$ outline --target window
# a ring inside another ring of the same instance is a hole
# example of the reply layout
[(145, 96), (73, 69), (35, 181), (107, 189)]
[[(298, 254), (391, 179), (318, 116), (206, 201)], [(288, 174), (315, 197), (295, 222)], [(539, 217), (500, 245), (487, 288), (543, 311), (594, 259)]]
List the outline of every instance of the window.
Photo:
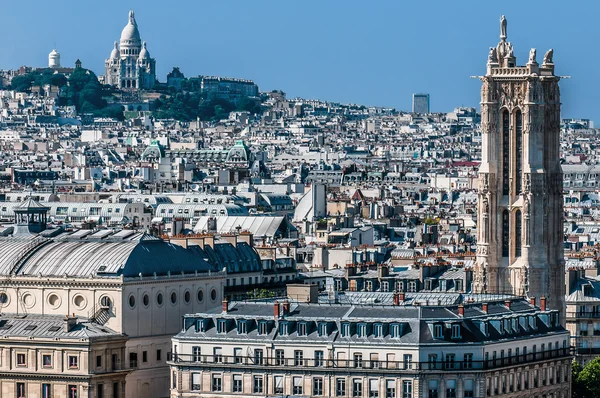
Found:
[(19, 398), (25, 398), (26, 396), (25, 387), (25, 383), (16, 383), (16, 397)]
[(221, 375), (215, 375), (217, 374), (213, 375), (212, 376), (211, 391), (214, 392), (221, 392), (222, 390), (222, 379)]
[(78, 396), (78, 387), (75, 385), (68, 385), (68, 398), (77, 398)]
[(284, 360), (285, 362), (284, 355), (284, 351), (280, 349), (276, 349), (278, 350), (275, 350), (275, 365), (284, 365)]
[(374, 337), (383, 337), (383, 325), (379, 324), (376, 324), (374, 327)]
[(238, 334), (246, 334), (247, 332), (247, 324), (245, 320), (239, 320), (237, 324), (237, 330)]
[(370, 379), (369, 382), (369, 398), (378, 398), (379, 396), (379, 379)]
[(502, 257), (508, 257), (509, 255), (509, 214), (508, 210), (505, 209), (502, 213)]
[(258, 334), (261, 335), (266, 335), (268, 332), (268, 327), (267, 321), (260, 321), (258, 327)]
[(74, 369), (78, 368), (78, 357), (76, 356), (68, 356), (68, 365), (70, 369)]
[(428, 398), (438, 398), (438, 380), (429, 380), (428, 385)]
[(445, 367), (445, 369), (454, 369), (455, 355), (456, 354), (446, 354)]
[(319, 367), (324, 366), (324, 352), (322, 351), (315, 351), (315, 357), (314, 366)]
[(474, 397), (474, 380), (472, 379), (465, 379), (463, 383), (464, 387), (464, 397), (466, 398), (470, 398)]
[(102, 367), (102, 357), (101, 355), (97, 355), (96, 358), (96, 367), (98, 368)]
[(302, 377), (293, 377), (293, 388), (292, 393), (296, 395), (299, 395), (303, 394)]
[(357, 331), (358, 337), (367, 337), (367, 325), (365, 324), (360, 324), (358, 325), (358, 329)]
[(346, 395), (346, 379), (345, 379), (337, 378), (339, 379), (335, 379), (335, 396), (338, 397), (345, 397)]
[(147, 351), (143, 351), (142, 354), (142, 360), (144, 363), (148, 362), (148, 360)]
[(130, 352), (129, 355), (130, 368), (136, 368), (137, 366), (137, 353), (133, 352)]
[[(522, 214), (520, 210), (515, 211), (515, 257), (520, 257), (522, 253)], [(520, 178), (517, 180), (520, 181)]]
[(396, 398), (396, 381), (392, 379), (393, 380), (387, 380), (385, 381), (386, 385), (386, 389), (385, 396), (387, 398)]
[(443, 338), (443, 329), (441, 325), (434, 325), (434, 338), (438, 338), (437, 339)]
[(222, 319), (219, 319), (217, 323), (217, 332), (220, 333), (226, 333), (227, 331), (227, 327), (226, 320)]
[[(42, 361), (43, 367), (48, 368), (52, 367), (52, 356), (48, 354), (44, 354), (43, 356), (42, 354)], [(99, 366), (98, 364), (97, 366)]]
[(351, 328), (349, 323), (346, 323), (342, 324), (342, 336), (345, 337), (350, 337), (351, 335)]
[(412, 355), (410, 354), (404, 354), (404, 358), (403, 363), (404, 369), (412, 369)]
[(392, 324), (390, 329), (390, 333), (392, 338), (399, 338), (400, 336), (400, 325), (396, 324)]
[(192, 361), (195, 362), (200, 362), (201, 358), (201, 347), (197, 346), (193, 346), (192, 349)]
[(452, 336), (450, 336), (454, 339), (458, 339), (461, 338), (460, 327), (461, 326), (457, 324), (453, 324), (455, 325), (452, 325)]
[(408, 380), (404, 380), (402, 386), (402, 398), (412, 398), (413, 394), (413, 388), (412, 381)]
[(304, 365), (303, 356), (303, 351), (299, 350), (295, 350), (294, 353), (294, 366), (302, 366)]
[(446, 398), (456, 398), (456, 380), (452, 379), (446, 381)]
[(517, 110), (515, 117), (516, 120), (515, 127), (516, 165), (515, 175), (516, 189), (517, 194), (521, 193), (522, 189), (522, 163), (523, 147), (522, 114), (520, 110)]
[(17, 366), (26, 366), (26, 354), (22, 353), (18, 353), (16, 354)]
[(298, 324), (298, 336), (306, 336), (307, 332), (306, 334), (307, 327), (306, 323), (302, 322)]
[(361, 353), (355, 353), (354, 356), (354, 367), (357, 368), (361, 368), (364, 366), (363, 361), (363, 357)]
[(254, 376), (253, 379), (253, 393), (256, 394), (262, 394), (263, 392), (263, 377), (261, 376)]
[(222, 349), (221, 347), (214, 347), (213, 349), (214, 359), (214, 363), (221, 363), (223, 362)]
[(509, 195), (509, 171), (510, 159), (509, 155), (510, 145), (510, 118), (508, 110), (504, 110), (502, 116), (502, 195)]
[(191, 385), (190, 389), (193, 391), (199, 391), (201, 388), (201, 374), (199, 373), (192, 373), (191, 376)]
[(172, 292), (170, 298), (171, 296), (171, 300), (172, 304), (176, 304), (177, 300), (177, 296), (176, 292)]
[(352, 396), (355, 397), (361, 397), (363, 396), (362, 391), (362, 379), (353, 379), (352, 386)]
[(468, 353), (464, 354), (464, 368), (467, 369), (472, 369), (473, 359), (473, 354), (471, 353)]
[[(104, 398), (104, 384), (100, 384), (102, 383), (98, 384), (97, 385), (97, 389), (96, 398)], [(50, 398), (50, 395), (44, 395), (43, 393), (42, 398)]]
[[(113, 385), (113, 398), (119, 398), (119, 390), (120, 392), (119, 382), (114, 382)], [(176, 377), (174, 380), (175, 387), (173, 388), (176, 388)]]
[(274, 393), (277, 394), (282, 394), (284, 393), (284, 389), (283, 376), (274, 376)]
[(328, 335), (328, 330), (327, 323), (319, 323), (318, 328), (318, 333), (320, 337), (323, 337)]
[(161, 349), (157, 349), (156, 352), (156, 359), (157, 361), (161, 361)]
[(279, 332), (282, 336), (287, 336), (288, 334), (288, 326), (287, 322), (282, 322), (284, 323), (280, 323)]
[(435, 354), (429, 354), (428, 359), (429, 370), (430, 369), (436, 369), (437, 363), (437, 355)]
[(233, 377), (232, 392), (243, 392), (242, 379), (242, 375), (240, 374), (234, 374)]
[(315, 377), (314, 379), (313, 377), (313, 395), (315, 396), (319, 396), (323, 395), (323, 378), (319, 377)]
[(254, 364), (258, 365), (262, 365), (263, 364), (263, 360), (264, 354), (262, 349), (255, 349), (254, 352)]

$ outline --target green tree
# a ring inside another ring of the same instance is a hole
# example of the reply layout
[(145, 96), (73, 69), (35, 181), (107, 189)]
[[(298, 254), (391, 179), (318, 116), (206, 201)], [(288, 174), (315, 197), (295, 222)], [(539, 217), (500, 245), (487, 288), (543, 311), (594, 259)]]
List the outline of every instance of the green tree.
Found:
[(30, 91), (31, 87), (33, 84), (35, 77), (31, 73), (27, 73), (27, 74), (16, 76), (12, 78), (11, 83), (11, 88), (18, 92), (26, 92)]
[(573, 374), (572, 381), (572, 397), (577, 398), (591, 398), (600, 396), (600, 357), (591, 360), (582, 370), (580, 365), (574, 362), (572, 369)]

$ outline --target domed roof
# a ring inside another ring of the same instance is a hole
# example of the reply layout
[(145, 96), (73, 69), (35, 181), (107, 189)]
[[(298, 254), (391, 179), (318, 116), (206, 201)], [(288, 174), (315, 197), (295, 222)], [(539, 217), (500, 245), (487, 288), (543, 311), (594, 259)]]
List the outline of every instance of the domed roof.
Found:
[(60, 53), (55, 49), (54, 49), (50, 52), (49, 57), (56, 58), (54, 57), (59, 57), (60, 55)]
[(143, 45), (143, 47), (139, 54), (139, 59), (150, 59), (150, 55), (148, 51), (146, 46), (146, 42), (144, 40)]
[(116, 40), (114, 43), (114, 47), (111, 53), (110, 58), (111, 59), (118, 59), (119, 57), (119, 53), (118, 44)]
[(140, 36), (137, 24), (135, 18), (133, 9), (129, 13), (129, 20), (127, 24), (124, 28), (121, 35), (120, 39), (121, 43), (131, 41), (135, 41), (140, 42)]

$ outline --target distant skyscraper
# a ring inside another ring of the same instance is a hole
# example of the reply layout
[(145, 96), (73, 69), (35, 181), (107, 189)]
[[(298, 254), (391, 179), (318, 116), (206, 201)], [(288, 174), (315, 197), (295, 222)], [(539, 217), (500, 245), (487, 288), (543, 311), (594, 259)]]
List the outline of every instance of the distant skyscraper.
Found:
[(412, 112), (415, 113), (426, 114), (430, 112), (430, 99), (429, 94), (413, 94), (412, 99)]
[(536, 59), (536, 49), (531, 49), (526, 66), (517, 66), (512, 45), (506, 39), (506, 18), (501, 19), (501, 40), (496, 48), (490, 48), (486, 75), (482, 77), (481, 101), (482, 161), (479, 171), (479, 183), (477, 237), (477, 255), (474, 290), (479, 292), (505, 293), (535, 297), (546, 297), (551, 308), (559, 310), (564, 318), (565, 282), (563, 240), (563, 178), (560, 162), (560, 105), (559, 77), (554, 74), (553, 51), (549, 50), (544, 56), (541, 66)]

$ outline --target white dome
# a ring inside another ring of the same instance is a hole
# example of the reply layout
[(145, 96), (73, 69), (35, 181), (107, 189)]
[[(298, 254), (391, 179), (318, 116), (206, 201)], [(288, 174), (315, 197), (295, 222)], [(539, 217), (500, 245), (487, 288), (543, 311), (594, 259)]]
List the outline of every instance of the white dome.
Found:
[(150, 59), (150, 55), (146, 47), (146, 42), (143, 42), (143, 47), (139, 54), (139, 59), (141, 60), (145, 60)]
[(52, 58), (59, 57), (60, 57), (60, 53), (55, 49), (54, 49), (50, 52), (49, 57), (54, 57)]
[(122, 32), (120, 40), (122, 44), (133, 41), (139, 43), (140, 41), (140, 36), (133, 10), (129, 12), (129, 20), (127, 24), (124, 28)]
[(110, 58), (111, 59), (118, 59), (119, 57), (119, 53), (118, 44), (115, 40), (114, 45), (114, 47), (111, 53)]
[(48, 60), (49, 60), (48, 64), (49, 68), (60, 68), (60, 53), (55, 49), (54, 49), (49, 53)]

